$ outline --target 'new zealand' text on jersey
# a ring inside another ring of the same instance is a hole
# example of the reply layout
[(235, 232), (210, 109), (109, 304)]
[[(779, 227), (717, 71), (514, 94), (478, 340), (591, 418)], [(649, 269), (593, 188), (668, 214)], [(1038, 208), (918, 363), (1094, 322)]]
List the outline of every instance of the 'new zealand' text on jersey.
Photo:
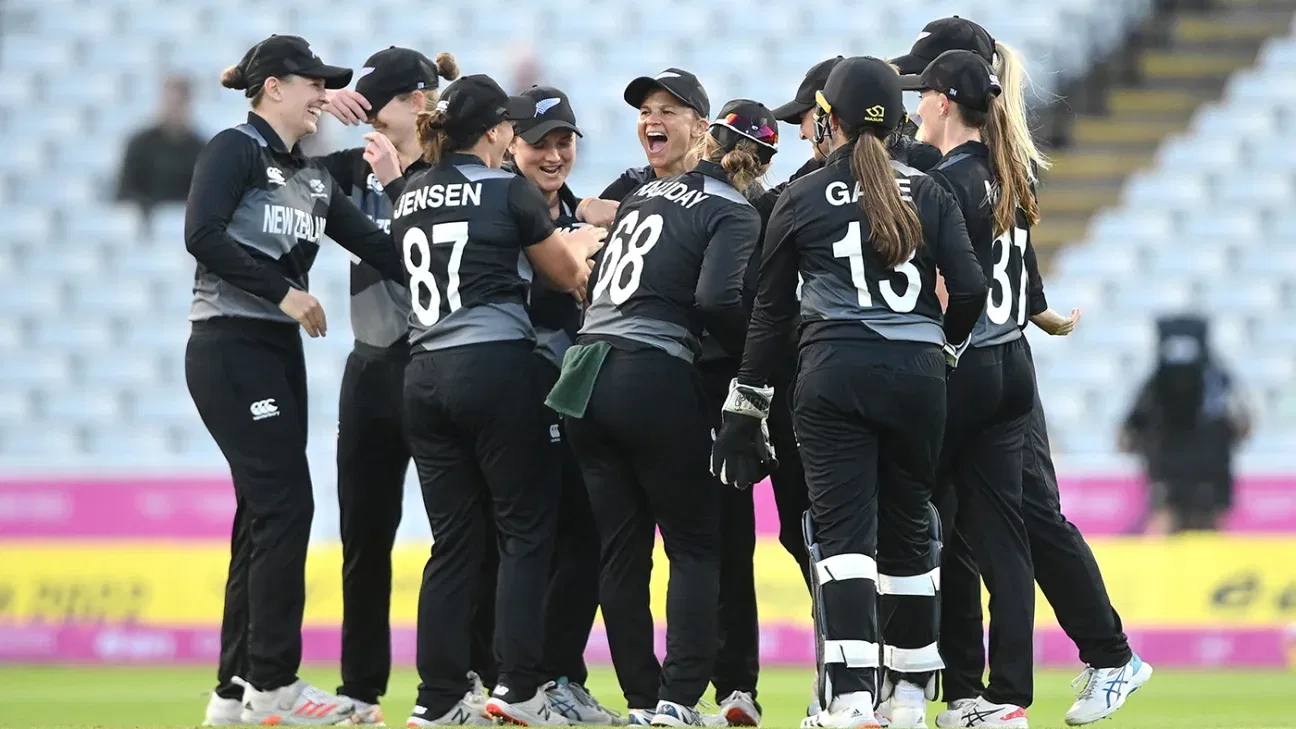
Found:
[(991, 170), (988, 146), (972, 140), (953, 149), (931, 170), (931, 176), (953, 195), (963, 213), (969, 237), (986, 276), (989, 287), (986, 308), (971, 335), (970, 347), (986, 347), (1004, 344), (1018, 339), (1031, 312), (1028, 299), (1029, 277), (1027, 260), (1034, 256), (1030, 238), (1031, 233), (1023, 212), (1018, 209), (1014, 228), (996, 237), (994, 209), (1000, 190)]
[[(226, 228), (226, 233), (259, 259), (292, 264), (280, 267), (281, 272), (293, 287), (308, 291), (308, 272), (318, 252), (324, 233), (334, 185), (326, 170), (310, 164), (295, 169), (274, 158), (268, 148), (268, 142), (256, 127), (248, 122), (221, 133), (227, 135), (245, 135), (259, 150), (259, 163), (253, 174), (254, 181), (246, 190)], [(290, 323), (294, 321), (274, 303), (237, 287), (208, 271), (200, 264), (196, 272), (193, 302), (189, 319), (196, 321), (222, 316), (268, 319)]]
[[(903, 200), (916, 208), (923, 235), (922, 243), (910, 259), (893, 268), (884, 265), (871, 240), (870, 225), (859, 203), (859, 188), (851, 168), (852, 147), (848, 146), (831, 153), (823, 168), (791, 182), (778, 200), (767, 227), (757, 293), (740, 380), (745, 383), (767, 382), (784, 333), (797, 314), (797, 273), (803, 281), (800, 294), (800, 344), (837, 339), (862, 339), (942, 344), (949, 338), (959, 341), (969, 333), (984, 302), (985, 282), (967, 237), (961, 214), (951, 196), (923, 173), (897, 162), (890, 163)], [(935, 287), (938, 266), (945, 277), (951, 307), (943, 319)]]
[[(386, 348), (403, 339), (408, 332), (411, 305), (409, 292), (397, 283), (383, 278), (377, 270), (352, 255), (350, 277), (350, 318), (355, 339), (370, 346)], [(392, 204), (379, 180), (363, 157), (363, 147), (336, 152), (317, 159), (328, 169), (342, 191), (348, 195), (357, 207), (385, 231), (391, 231)]]
[(752, 204), (731, 185), (719, 165), (703, 161), (692, 172), (647, 182), (623, 200), (593, 276), (594, 284), (584, 326), (580, 330), (581, 336), (654, 347), (693, 363), (699, 352), (699, 338), (704, 328), (723, 348), (737, 355), (741, 350), (747, 319), (743, 299), (744, 275), (760, 234), (761, 218)]
[(548, 239), (556, 228), (542, 195), (530, 181), (505, 170), (488, 168), (474, 155), (452, 154), (439, 164), (409, 176), (393, 210), (393, 237), (402, 249), (409, 276), (410, 316), (410, 342), (416, 351), (436, 350), (494, 341), (535, 340), (535, 333), (525, 305), (533, 273), (523, 249)]

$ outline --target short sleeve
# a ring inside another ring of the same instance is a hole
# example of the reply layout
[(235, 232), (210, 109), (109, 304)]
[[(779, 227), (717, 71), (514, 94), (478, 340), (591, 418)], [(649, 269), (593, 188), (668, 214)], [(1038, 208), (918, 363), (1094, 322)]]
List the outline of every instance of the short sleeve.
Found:
[(518, 176), (508, 182), (509, 208), (518, 230), (520, 246), (524, 248), (537, 244), (549, 238), (556, 229), (547, 203), (537, 187), (526, 178)]

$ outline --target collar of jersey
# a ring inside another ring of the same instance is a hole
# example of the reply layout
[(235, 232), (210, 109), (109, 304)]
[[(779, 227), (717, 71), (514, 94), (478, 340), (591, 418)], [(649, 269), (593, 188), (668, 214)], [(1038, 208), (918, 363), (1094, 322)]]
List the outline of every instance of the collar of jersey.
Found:
[(470, 153), (460, 152), (455, 152), (442, 157), (442, 164), (449, 165), (467, 165), (472, 164), (485, 166), (484, 161), (478, 156)]
[(850, 143), (833, 151), (825, 160), (824, 166), (827, 166), (845, 158), (849, 159), (853, 152), (856, 139), (850, 142)]
[(290, 151), (286, 147), (282, 140), (266, 120), (254, 112), (249, 112), (247, 120), (249, 124), (256, 128), (268, 144), (273, 152), (280, 154), (288, 154), (298, 158), (303, 158), (299, 143)]
[(959, 154), (967, 154), (985, 157), (989, 158), (989, 150), (987, 145), (979, 141), (971, 140), (960, 145), (950, 150), (944, 157), (947, 159)]
[(700, 160), (693, 170), (702, 174), (716, 179), (728, 183), (729, 179), (728, 175), (720, 164), (707, 160)]

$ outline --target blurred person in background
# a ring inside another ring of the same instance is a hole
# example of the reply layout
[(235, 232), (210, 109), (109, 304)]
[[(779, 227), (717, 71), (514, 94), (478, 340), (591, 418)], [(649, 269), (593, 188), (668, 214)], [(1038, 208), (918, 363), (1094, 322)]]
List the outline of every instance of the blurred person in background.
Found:
[(1154, 533), (1173, 533), (1188, 530), (1215, 530), (1231, 505), (1233, 485), (1232, 454), (1251, 432), (1251, 416), (1235, 380), (1211, 350), (1208, 341), (1208, 321), (1198, 315), (1164, 317), (1158, 320), (1157, 368), (1141, 387), (1119, 435), (1118, 449), (1141, 456), (1150, 486), (1150, 510), (1148, 530)]
[(155, 205), (162, 203), (183, 203), (187, 199), (195, 165), (206, 140), (195, 128), (192, 118), (190, 81), (185, 77), (173, 76), (166, 79), (162, 88), (157, 119), (154, 124), (135, 133), (126, 146), (119, 175), (116, 196), (117, 201), (136, 203), (146, 216)]
[(519, 46), (515, 53), (515, 57), (512, 63), (512, 70), (511, 85), (514, 93), (520, 93), (525, 90), (542, 84), (544, 79), (543, 69), (540, 60), (529, 45)]
[[(406, 474), (411, 458), (402, 423), (404, 372), (410, 356), (409, 333), (410, 294), (404, 286), (384, 278), (377, 270), (354, 257), (350, 269), (351, 325), (355, 341), (344, 370), (340, 395), (337, 450), (338, 494), (343, 561), (342, 684), (337, 693), (355, 701), (357, 723), (382, 723), (379, 697), (386, 693), (391, 669), (390, 599), (392, 587), (391, 551), (401, 519)], [(393, 198), (399, 194), (398, 179), (422, 154), (414, 128), (418, 113), (435, 109), (440, 78), (454, 80), (460, 73), (453, 54), (440, 53), (434, 62), (418, 51), (392, 46), (367, 58), (353, 90), (330, 91), (328, 111), (345, 124), (370, 123), (369, 146), (343, 150), (318, 158), (352, 201), (384, 230), (390, 230)], [(493, 682), (492, 617), (485, 609), (473, 631), (480, 643), (474, 666)], [(474, 701), (484, 711), (486, 695), (474, 678)]]

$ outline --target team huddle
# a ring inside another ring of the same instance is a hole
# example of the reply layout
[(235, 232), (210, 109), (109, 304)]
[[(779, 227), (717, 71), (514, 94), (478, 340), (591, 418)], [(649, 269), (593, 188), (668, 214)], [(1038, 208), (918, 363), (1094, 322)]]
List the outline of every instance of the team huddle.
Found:
[[(908, 54), (892, 60), (838, 56), (811, 67), (792, 101), (774, 108), (740, 97), (713, 111), (701, 80), (680, 67), (632, 80), (625, 89), (648, 165), (630, 168), (597, 196), (580, 197), (566, 185), (582, 135), (568, 96), (548, 86), (510, 95), (487, 75), (461, 75), (454, 57), (392, 47), (371, 56), (360, 73), (324, 64), (298, 36), (270, 36), (221, 77), (252, 100), (248, 122), (218, 134), (199, 157), (186, 215), (186, 245), (198, 262), (185, 376), (200, 415), (230, 463), (237, 499), (218, 679), (205, 724), (380, 724), (391, 667), (391, 557), (409, 462), (415, 466), (434, 542), (419, 591), (416, 663), (421, 682), (407, 726), (516, 725), (758, 726), (759, 627), (755, 595), (753, 485), (769, 477), (780, 517), (780, 541), (800, 566), (812, 604), (818, 670), (803, 727), (927, 727), (927, 702), (944, 701), (936, 727), (1027, 727), (1032, 695), (1036, 580), (1086, 665), (1067, 724), (1087, 724), (1112, 715), (1153, 672), (1130, 648), (1088, 545), (1061, 513), (1026, 326), (1065, 336), (1080, 320), (1049, 308), (1031, 244), (1038, 172), (1047, 167), (1026, 126), (1023, 69), (1015, 53), (974, 22), (956, 17), (929, 22)], [(304, 572), (314, 502), (305, 450), (307, 400), (300, 330), (323, 336), (329, 324), (307, 281), (323, 232), (353, 253), (351, 322), (355, 339), (340, 393), (338, 462), (343, 568), (342, 686), (332, 695), (299, 679)], [(610, 710), (586, 690), (585, 646), (600, 608), (628, 716)], [(297, 146), (324, 114), (373, 128), (364, 147), (308, 159)], [(786, 183), (765, 186), (783, 123), (798, 126), (814, 154)], [(665, 661), (656, 658), (649, 588), (657, 532), (669, 563)], [(988, 681), (980, 586), (991, 593)], [(901, 95), (921, 92), (911, 121)], [(711, 684), (719, 711), (700, 710)]]

